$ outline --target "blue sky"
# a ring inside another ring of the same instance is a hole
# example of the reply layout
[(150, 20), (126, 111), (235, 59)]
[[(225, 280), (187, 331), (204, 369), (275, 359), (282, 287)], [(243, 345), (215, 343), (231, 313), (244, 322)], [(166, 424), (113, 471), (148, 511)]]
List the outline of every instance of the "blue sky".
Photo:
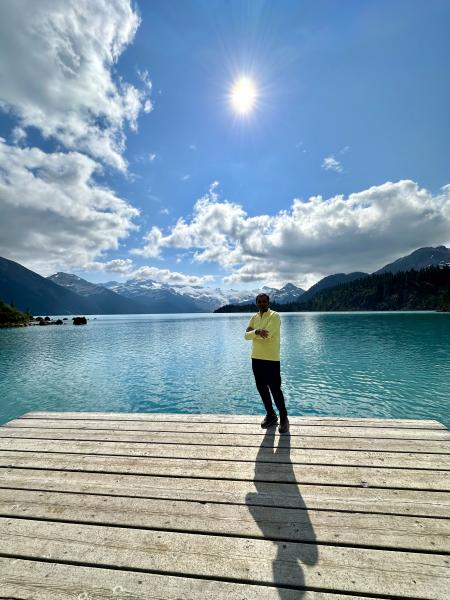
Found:
[[(1, 143), (0, 198), (4, 213), (0, 254), (46, 275), (61, 270), (76, 273), (94, 282), (145, 276), (164, 282), (254, 288), (264, 284), (281, 285), (290, 280), (306, 288), (325, 274), (358, 270), (370, 271), (423, 245), (450, 244), (450, 150), (449, 3), (444, 1), (213, 1), (63, 2), (43, 0), (31, 16), (29, 0), (0, 5), (0, 73), (0, 129)], [(245, 116), (237, 114), (229, 100), (233, 83), (243, 74), (252, 79), (257, 92), (256, 107)]]

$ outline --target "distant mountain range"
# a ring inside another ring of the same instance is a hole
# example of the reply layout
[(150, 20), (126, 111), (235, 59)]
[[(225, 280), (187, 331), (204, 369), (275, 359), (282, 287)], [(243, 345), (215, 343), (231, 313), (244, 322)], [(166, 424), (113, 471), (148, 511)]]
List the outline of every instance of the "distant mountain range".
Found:
[[(45, 278), (15, 262), (0, 257), (0, 299), (13, 304), (21, 310), (27, 310), (36, 315), (41, 314), (126, 314), (212, 312), (219, 307), (230, 303), (247, 304), (253, 303), (255, 296), (260, 290), (226, 290), (194, 286), (170, 285), (150, 280), (133, 279), (123, 283), (111, 281), (101, 285), (92, 283), (72, 274), (60, 272)], [(305, 291), (292, 284), (288, 284), (279, 290), (275, 288), (262, 288), (277, 301), (284, 302), (294, 301)]]
[(89, 304), (86, 299), (68, 289), (64, 288), (11, 260), (0, 258), (0, 300), (12, 305), (23, 311), (30, 312), (35, 315), (44, 314), (70, 314), (88, 312)]
[(105, 287), (91, 283), (75, 275), (59, 272), (50, 276), (45, 280), (52, 282), (62, 288), (70, 291), (87, 303), (89, 310), (88, 314), (113, 314), (146, 313), (139, 304), (131, 299), (124, 297)]
[[(169, 285), (151, 280), (132, 279), (124, 283), (110, 282), (102, 285), (122, 296), (133, 300), (146, 308), (145, 312), (162, 313), (177, 312), (212, 312), (219, 307), (228, 304), (249, 304), (254, 302), (255, 296), (260, 290), (223, 290), (219, 288), (209, 288), (198, 286)], [(279, 290), (275, 288), (262, 288), (275, 300), (281, 302), (287, 302), (296, 300), (305, 291), (292, 284), (288, 284)]]
[(409, 255), (398, 259), (390, 264), (386, 265), (373, 274), (387, 273), (386, 272), (396, 273), (402, 271), (407, 271), (412, 269), (419, 270), (423, 269), (429, 266), (450, 266), (450, 250), (444, 246), (439, 246), (437, 247), (423, 247), (413, 252)]
[[(222, 306), (231, 305), (244, 306), (253, 303), (256, 294), (261, 291), (268, 292), (272, 303), (287, 304), (295, 302), (307, 303), (317, 294), (328, 288), (358, 280), (370, 276), (366, 273), (358, 272), (347, 274), (341, 273), (327, 276), (305, 291), (290, 282), (280, 289), (265, 286), (256, 290), (227, 290), (197, 286), (170, 285), (152, 280), (132, 279), (124, 283), (112, 281), (104, 284), (94, 284), (74, 275), (60, 272), (45, 278), (15, 262), (4, 258), (0, 258), (0, 300), (13, 304), (21, 310), (28, 310), (35, 315), (44, 314), (60, 315), (67, 314), (113, 314), (211, 312)], [(413, 269), (419, 270), (428, 266), (450, 265), (450, 250), (444, 246), (422, 248), (379, 269), (376, 274), (389, 272), (393, 273)]]

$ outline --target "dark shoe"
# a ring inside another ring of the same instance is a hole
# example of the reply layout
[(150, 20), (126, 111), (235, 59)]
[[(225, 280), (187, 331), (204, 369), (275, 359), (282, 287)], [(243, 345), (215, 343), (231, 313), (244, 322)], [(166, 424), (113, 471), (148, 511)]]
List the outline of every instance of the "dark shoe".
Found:
[(278, 429), (280, 434), (284, 434), (289, 432), (289, 420), (287, 416), (286, 417), (280, 418), (280, 424)]
[(278, 419), (277, 415), (273, 414), (275, 415), (266, 415), (264, 419), (261, 423), (261, 428), (265, 429), (277, 424), (278, 420)]

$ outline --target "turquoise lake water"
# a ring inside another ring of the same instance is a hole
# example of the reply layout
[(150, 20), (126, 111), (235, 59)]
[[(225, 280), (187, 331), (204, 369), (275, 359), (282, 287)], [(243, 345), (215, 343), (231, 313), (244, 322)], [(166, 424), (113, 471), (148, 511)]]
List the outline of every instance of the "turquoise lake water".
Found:
[[(250, 315), (238, 314), (194, 314), (188, 315), (144, 315), (91, 317), (87, 326), (73, 326), (70, 321), (63, 326), (35, 327), (0, 330), (0, 424), (31, 410), (260, 414), (264, 412), (254, 385), (250, 359), (251, 343), (242, 339)], [(397, 313), (282, 313), (282, 377), (287, 406), (291, 415), (325, 415), (359, 417), (436, 419), (450, 427), (450, 315), (435, 313)]]

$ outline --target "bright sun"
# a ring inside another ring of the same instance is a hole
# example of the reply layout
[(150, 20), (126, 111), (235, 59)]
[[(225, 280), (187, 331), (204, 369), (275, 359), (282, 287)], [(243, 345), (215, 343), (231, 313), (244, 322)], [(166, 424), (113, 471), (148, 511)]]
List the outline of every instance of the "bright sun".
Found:
[(245, 115), (252, 111), (255, 106), (257, 96), (256, 89), (254, 82), (250, 79), (242, 75), (234, 84), (231, 91), (231, 102), (233, 107), (236, 112), (242, 115)]

